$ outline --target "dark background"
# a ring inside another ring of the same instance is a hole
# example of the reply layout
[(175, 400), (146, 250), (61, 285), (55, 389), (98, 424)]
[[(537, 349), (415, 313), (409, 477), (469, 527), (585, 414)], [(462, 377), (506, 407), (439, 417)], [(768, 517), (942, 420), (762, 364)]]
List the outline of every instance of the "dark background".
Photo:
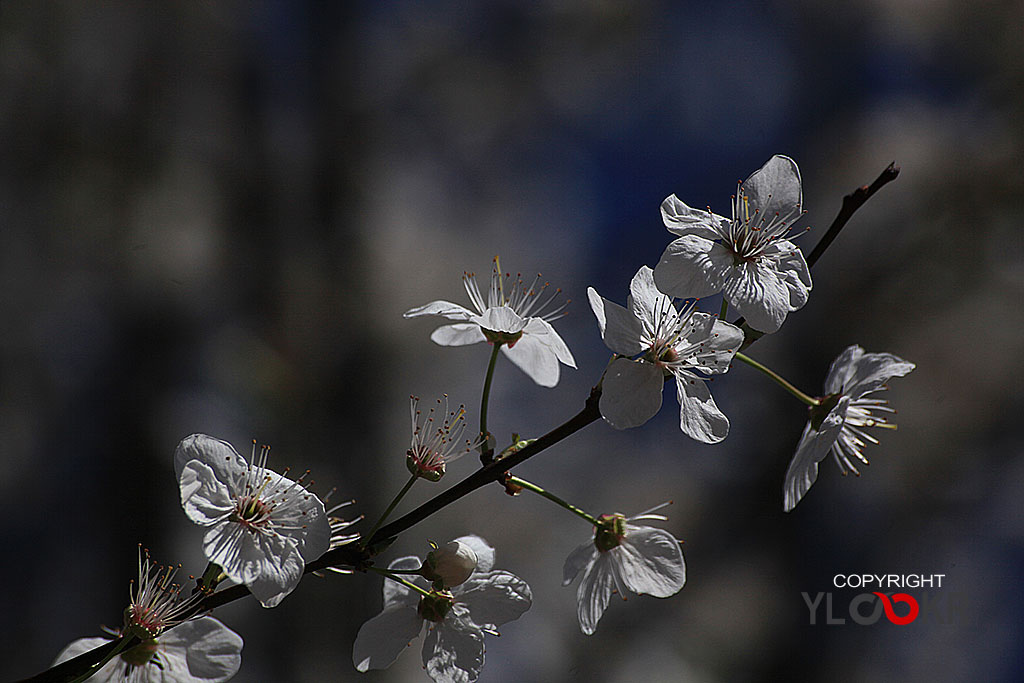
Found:
[[(0, 5), (0, 515), (1, 679), (43, 670), (66, 642), (119, 624), (140, 541), (162, 562), (182, 562), (185, 573), (202, 571), (201, 534), (180, 509), (170, 458), (180, 438), (199, 431), (229, 440), (245, 453), (252, 438), (274, 445), (272, 467), (312, 468), (318, 491), (359, 499), (355, 512), (376, 515), (405, 480), (409, 393), (466, 403), (475, 424), (487, 348), (440, 349), (427, 340), (434, 322), (402, 320), (401, 312), (438, 297), (462, 302), (461, 272), (487, 273), (494, 253), (512, 271), (540, 272), (574, 301), (557, 327), (579, 361), (554, 390), (538, 388), (506, 361), (497, 367), (490, 422), (496, 435), (539, 435), (577, 411), (608, 358), (586, 302), (587, 285), (620, 303), (638, 266), (655, 264), (668, 240), (657, 209), (666, 194), (725, 214), (735, 185), (776, 152), (796, 158), (804, 176), (808, 251), (839, 209), (841, 197), (896, 160), (903, 173), (864, 207), (816, 267), (811, 302), (751, 352), (808, 392), (819, 393), (830, 360), (852, 342), (914, 361), (918, 370), (891, 384), (900, 430), (882, 433), (861, 478), (844, 478), (826, 461), (818, 482), (793, 514), (782, 514), (782, 478), (807, 416), (801, 406), (749, 368), (739, 367), (712, 386), (734, 430), (720, 446), (703, 446), (680, 434), (671, 392), (659, 417), (641, 429), (618, 433), (599, 422), (518, 472), (591, 511), (635, 513), (672, 498), (667, 528), (684, 541), (690, 581), (677, 597), (613, 602), (594, 637), (584, 637), (575, 623), (575, 590), (559, 586), (564, 556), (590, 534), (586, 526), (543, 500), (483, 489), (405, 534), (385, 560), (473, 531), (497, 545), (499, 566), (523, 576), (534, 589), (534, 609), (489, 640), (483, 680), (1014, 680), (1022, 667), (1024, 433), (1019, 426), (1024, 242), (1021, 238), (1023, 7), (1015, 2), (876, 0), (841, 5), (800, 0), (760, 3), (585, 2), (93, 3), (14, 1)], [(239, 681), (423, 681), (418, 642), (390, 671), (358, 675), (350, 662), (358, 626), (381, 608), (378, 577), (309, 579), (273, 612), (243, 600), (216, 613), (246, 639)], [(962, 605), (951, 623), (812, 625), (800, 592), (832, 591), (839, 616), (857, 591), (832, 589), (832, 575), (864, 572), (946, 574), (943, 587), (926, 597)], [(468, 457), (439, 485), (417, 484), (403, 511), (473, 470)]]

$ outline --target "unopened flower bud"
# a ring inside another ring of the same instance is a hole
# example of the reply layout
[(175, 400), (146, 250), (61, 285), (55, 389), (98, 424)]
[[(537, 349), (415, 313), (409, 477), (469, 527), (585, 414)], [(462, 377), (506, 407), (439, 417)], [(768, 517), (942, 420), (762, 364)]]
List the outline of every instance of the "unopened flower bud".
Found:
[(478, 559), (476, 554), (471, 547), (459, 541), (451, 541), (445, 545), (437, 548), (428, 554), (420, 570), (421, 575), (436, 586), (446, 589), (459, 585), (466, 581), (477, 567)]

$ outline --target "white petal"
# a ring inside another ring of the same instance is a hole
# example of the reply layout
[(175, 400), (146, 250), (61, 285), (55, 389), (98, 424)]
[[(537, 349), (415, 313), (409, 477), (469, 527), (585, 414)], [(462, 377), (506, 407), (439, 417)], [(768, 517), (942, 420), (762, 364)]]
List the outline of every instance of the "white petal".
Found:
[(304, 569), (302, 557), (293, 541), (274, 534), (255, 534), (236, 522), (226, 521), (209, 530), (204, 538), (204, 553), (208, 560), (221, 566), (228, 577), (237, 582), (245, 584), (264, 607), (273, 607), (295, 588), (300, 580)]
[(557, 332), (550, 323), (540, 318), (529, 318), (523, 332), (524, 336), (529, 336), (536, 339), (549, 348), (559, 361), (567, 366), (576, 369), (576, 364), (570, 350)]
[(416, 605), (391, 607), (364, 623), (359, 630), (353, 648), (353, 663), (358, 671), (365, 672), (370, 669), (384, 669), (391, 665), (419, 634), (424, 620), (417, 614)]
[(608, 605), (613, 591), (616, 587), (612, 557), (608, 552), (600, 553), (596, 561), (589, 565), (577, 589), (577, 611), (579, 623), (583, 634), (592, 635), (595, 631), (598, 623)]
[(705, 238), (694, 235), (687, 235), (676, 240), (668, 245), (654, 271), (654, 280), (659, 290), (670, 296), (682, 298), (703, 297), (712, 295), (721, 291), (727, 275), (732, 266), (732, 256), (723, 247)]
[(217, 479), (216, 474), (210, 466), (198, 460), (190, 460), (182, 472), (179, 483), (181, 502), (185, 513), (193, 522), (205, 526), (213, 525), (223, 520), (234, 511), (234, 502), (226, 485)]
[(789, 310), (794, 311), (803, 307), (809, 299), (809, 294), (812, 288), (812, 282), (809, 268), (800, 249), (795, 245), (787, 240), (775, 241), (765, 249), (764, 256), (774, 263), (773, 268), (789, 291)]
[(729, 420), (718, 408), (705, 381), (695, 375), (684, 371), (676, 374), (677, 396), (680, 406), (680, 429), (695, 440), (710, 444), (719, 443), (729, 434)]
[(470, 683), (478, 678), (484, 664), (484, 653), (483, 632), (469, 620), (459, 618), (459, 605), (455, 605), (446, 617), (444, 621), (433, 626), (425, 638), (422, 654), (424, 667), (435, 683)]
[(439, 327), (431, 335), (430, 339), (435, 343), (442, 346), (458, 346), (469, 345), (481, 342), (486, 341), (486, 338), (478, 324), (472, 323), (458, 323)]
[(483, 628), (494, 629), (507, 622), (517, 619), (529, 609), (532, 604), (532, 592), (527, 583), (517, 576), (506, 571), (497, 570), (484, 573), (474, 573), (467, 581), (457, 588), (455, 595), (458, 602), (465, 604), (469, 609), (469, 614), (474, 623)]
[(850, 346), (832, 363), (826, 381), (826, 392), (831, 393), (842, 392), (854, 399), (876, 390), (893, 377), (904, 376), (913, 370), (916, 366), (892, 354), (886, 353), (866, 353), (858, 346)]
[(763, 217), (771, 217), (776, 213), (784, 217), (795, 213), (802, 204), (802, 194), (800, 174), (797, 165), (791, 158), (776, 154), (758, 170), (742, 183), (740, 191), (749, 197), (751, 213), (758, 209)]
[(765, 259), (758, 259), (737, 265), (725, 283), (723, 293), (728, 300), (755, 330), (772, 334), (780, 328), (790, 309), (790, 294), (786, 285)]
[(563, 586), (568, 585), (572, 582), (581, 571), (596, 560), (599, 553), (594, 543), (593, 538), (586, 543), (579, 546), (573, 550), (567, 558), (563, 567)]
[(632, 356), (643, 351), (642, 341), (643, 327), (640, 321), (629, 311), (625, 308), (600, 296), (591, 286), (588, 290), (589, 302), (597, 320), (601, 335), (608, 348), (621, 355)]
[(728, 371), (736, 352), (744, 342), (744, 335), (741, 329), (730, 323), (721, 321), (715, 318), (709, 336), (695, 356), (693, 367), (703, 372), (711, 374), (720, 374)]
[(849, 401), (849, 397), (843, 397), (822, 423), (820, 430), (814, 430), (810, 423), (807, 424), (786, 473), (784, 483), (784, 511), (789, 512), (796, 506), (816, 480), (818, 472), (818, 463), (824, 459), (840, 434)]
[(712, 213), (706, 209), (695, 209), (688, 206), (680, 200), (673, 194), (666, 198), (660, 206), (664, 224), (669, 231), (680, 236), (694, 234), (713, 240), (719, 237), (719, 231), (715, 228), (729, 221), (725, 217)]
[(606, 370), (602, 385), (602, 393), (599, 405), (603, 417), (612, 426), (618, 429), (625, 429), (642, 425), (657, 413), (661, 407), (664, 376), (661, 370), (653, 364), (618, 357)]
[(431, 315), (440, 315), (452, 320), (465, 321), (470, 319), (475, 313), (458, 304), (442, 300), (437, 300), (416, 308), (411, 309), (403, 314), (403, 317), (410, 318)]
[(646, 265), (641, 267), (631, 280), (630, 287), (630, 307), (634, 316), (640, 320), (646, 322), (652, 329), (668, 309), (670, 299), (660, 292), (655, 284), (653, 270)]
[(526, 326), (527, 320), (518, 315), (513, 309), (507, 306), (489, 307), (482, 315), (470, 317), (470, 321), (487, 330), (512, 334), (522, 331)]
[(476, 571), (481, 573), (490, 571), (493, 568), (495, 560), (495, 549), (482, 538), (476, 535), (466, 535), (453, 540), (460, 542), (470, 547), (476, 555), (477, 559), (477, 564)]
[(180, 441), (177, 447), (174, 456), (175, 475), (179, 482), (185, 465), (192, 460), (198, 460), (212, 468), (218, 480), (222, 482), (230, 488), (239, 476), (244, 476), (247, 466), (246, 460), (227, 442), (202, 434), (194, 434)]
[(305, 566), (302, 556), (297, 549), (289, 545), (285, 545), (281, 548), (282, 556), (269, 555), (261, 563), (261, 571), (248, 587), (254, 596), (265, 608), (271, 608), (276, 606), (291, 592), (296, 588), (302, 577)]
[(181, 657), (183, 661), (182, 674), (168, 680), (216, 683), (228, 680), (234, 676), (240, 667), (243, 642), (242, 638), (215, 618), (207, 616), (185, 622), (169, 630), (158, 639), (162, 656), (169, 659), (173, 654)]
[(627, 588), (638, 594), (649, 594), (656, 597), (665, 598), (675, 594), (684, 586), (686, 578), (685, 565), (679, 541), (665, 530), (643, 526), (626, 525), (626, 537), (620, 545), (608, 552), (614, 553), (618, 564), (619, 574)]
[[(383, 580), (383, 603), (385, 610), (397, 605), (417, 606), (419, 601), (419, 593), (398, 582), (387, 580)], [(389, 564), (388, 569), (395, 570), (415, 570), (420, 568), (422, 561), (416, 556), (406, 556), (394, 560)], [(426, 583), (409, 575), (407, 578), (419, 583)]]
[(501, 350), (511, 361), (539, 385), (548, 388), (556, 386), (560, 377), (558, 360), (553, 350), (535, 337), (524, 335), (511, 347), (503, 345)]

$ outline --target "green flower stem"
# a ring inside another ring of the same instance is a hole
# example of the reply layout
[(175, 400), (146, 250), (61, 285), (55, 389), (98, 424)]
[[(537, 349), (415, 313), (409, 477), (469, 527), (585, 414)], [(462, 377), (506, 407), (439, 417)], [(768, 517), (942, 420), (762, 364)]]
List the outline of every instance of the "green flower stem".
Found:
[(765, 366), (742, 353), (736, 352), (735, 358), (762, 372), (802, 402), (809, 406), (818, 406), (822, 403), (817, 399), (810, 396), (801, 391), (779, 375)]
[(73, 679), (71, 683), (77, 683), (84, 681), (92, 676), (101, 669), (111, 660), (123, 651), (127, 649), (128, 644), (133, 640), (132, 637), (122, 636), (114, 647), (102, 659), (81, 675)]
[(582, 518), (594, 526), (600, 525), (598, 519), (573, 505), (538, 486), (518, 477), (510, 476), (507, 482), (531, 491), (540, 495)]
[(362, 545), (365, 548), (375, 533), (385, 521), (401, 500), (408, 492), (419, 477), (414, 473), (409, 480), (398, 493), (375, 524), (369, 534), (365, 535)]
[(430, 592), (405, 579), (397, 575), (397, 570), (387, 570), (374, 567), (369, 567), (368, 569), (405, 586), (425, 596), (429, 596)]
[(489, 444), (489, 439), (490, 435), (487, 429), (487, 416), (490, 391), (495, 367), (498, 354), (502, 345), (501, 343), (494, 343), (486, 374), (481, 401), (480, 416), (480, 437), (482, 440), (483, 449), (481, 452), (481, 460), (485, 465), (491, 461), (493, 457), (493, 449)]
[(728, 309), (728, 300), (723, 296), (719, 317), (720, 320), (725, 321), (727, 315)]

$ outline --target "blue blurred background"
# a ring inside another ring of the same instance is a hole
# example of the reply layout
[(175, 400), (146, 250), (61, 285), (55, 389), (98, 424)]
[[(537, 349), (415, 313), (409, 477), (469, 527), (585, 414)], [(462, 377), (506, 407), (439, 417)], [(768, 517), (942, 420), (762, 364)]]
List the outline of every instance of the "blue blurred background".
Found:
[[(498, 546), (498, 563), (533, 586), (534, 609), (488, 642), (483, 681), (1015, 680), (1022, 668), (1024, 431), (1020, 428), (1024, 259), (1021, 225), (1024, 6), (1017, 2), (874, 0), (863, 2), (419, 2), (91, 3), (8, 0), (0, 8), (0, 537), (1, 679), (24, 677), (44, 668), (67, 642), (119, 624), (140, 541), (160, 560), (201, 572), (200, 531), (181, 512), (170, 459), (177, 441), (195, 431), (225, 438), (245, 452), (252, 438), (274, 445), (272, 466), (312, 469), (318, 491), (359, 498), (354, 513), (377, 514), (405, 480), (409, 393), (467, 403), (474, 424), (488, 348), (443, 349), (428, 341), (434, 322), (402, 320), (401, 312), (436, 298), (463, 301), (462, 271), (488, 272), (494, 253), (510, 271), (539, 272), (574, 301), (558, 328), (578, 359), (555, 390), (538, 388), (506, 361), (497, 367), (490, 422), (496, 435), (540, 435), (577, 411), (609, 358), (586, 302), (587, 285), (619, 302), (639, 265), (655, 265), (671, 235), (662, 228), (658, 206), (668, 193), (725, 214), (735, 185), (777, 152), (795, 157), (803, 173), (809, 251), (849, 193), (895, 160), (903, 172), (860, 211), (817, 267), (811, 302), (751, 352), (808, 392), (820, 392), (829, 361), (852, 342), (917, 362), (916, 372), (891, 384), (900, 430), (883, 433), (861, 478), (844, 477), (827, 461), (817, 484), (792, 514), (782, 513), (782, 478), (807, 416), (802, 407), (756, 373), (740, 366), (712, 385), (733, 432), (718, 446), (703, 446), (680, 434), (671, 394), (657, 419), (640, 429), (619, 433), (598, 422), (517, 472), (593, 512), (635, 513), (670, 499), (668, 530), (684, 541), (690, 581), (676, 597), (613, 602), (594, 637), (582, 636), (575, 622), (575, 588), (560, 587), (562, 561), (591, 531), (546, 501), (485, 488), (414, 528), (384, 558), (425, 552), (427, 542), (476, 532)], [(216, 613), (246, 639), (238, 681), (424, 681), (417, 644), (388, 672), (355, 673), (350, 648), (360, 623), (380, 610), (380, 579), (358, 575), (308, 580), (273, 612), (248, 599)], [(812, 625), (801, 592), (833, 591), (838, 616), (858, 591), (834, 589), (832, 575), (864, 572), (946, 574), (942, 589), (918, 597), (961, 604), (950, 623)], [(403, 511), (473, 470), (468, 457), (439, 485), (415, 486)]]

